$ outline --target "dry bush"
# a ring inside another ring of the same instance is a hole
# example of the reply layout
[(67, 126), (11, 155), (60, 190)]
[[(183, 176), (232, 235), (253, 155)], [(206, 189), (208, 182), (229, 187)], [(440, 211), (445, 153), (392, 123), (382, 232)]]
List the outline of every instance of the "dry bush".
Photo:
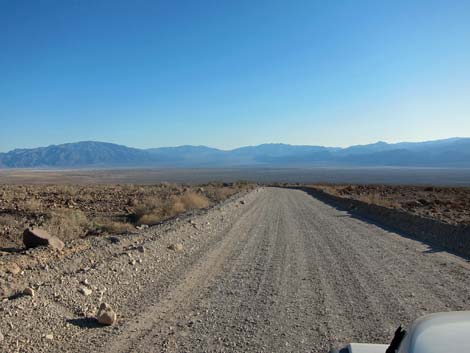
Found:
[(76, 185), (63, 185), (58, 188), (61, 194), (71, 197), (77, 196), (78, 193), (79, 195), (79, 187)]
[(331, 185), (326, 184), (322, 185), (314, 186), (329, 194), (340, 197), (345, 198), (349, 198), (358, 200), (368, 204), (372, 204), (380, 206), (387, 207), (397, 208), (400, 206), (399, 203), (387, 198), (378, 191), (374, 191), (370, 190), (366, 193), (355, 193), (356, 186), (354, 185), (343, 186), (339, 185)]
[(26, 211), (33, 212), (38, 212), (43, 210), (43, 205), (41, 201), (42, 200), (34, 199), (29, 199), (25, 201), (23, 207)]
[(229, 187), (222, 187), (214, 190), (214, 195), (215, 199), (219, 201), (223, 201), (229, 198), (235, 194), (238, 191), (234, 189)]
[(88, 225), (88, 221), (86, 215), (82, 211), (74, 209), (55, 209), (48, 214), (48, 218), (44, 224), (43, 227), (53, 235), (55, 235), (64, 240), (67, 240), (83, 236), (86, 232)]
[(152, 213), (145, 214), (138, 218), (138, 219), (136, 222), (136, 224), (140, 225), (144, 224), (149, 225), (155, 225), (161, 222), (164, 218), (160, 213), (154, 212)]
[(359, 195), (355, 198), (365, 203), (377, 205), (385, 207), (399, 208), (400, 204), (397, 202), (395, 202), (386, 198), (378, 192), (370, 192), (372, 193), (361, 195)]
[(129, 233), (135, 230), (135, 228), (132, 224), (125, 222), (115, 221), (110, 219), (104, 218), (99, 218), (94, 220), (94, 224), (93, 228), (97, 229), (103, 232), (114, 234), (122, 234)]
[(167, 200), (163, 200), (153, 197), (144, 199), (142, 204), (136, 207), (132, 218), (134, 222), (139, 225), (143, 224), (152, 225), (159, 224), (162, 220), (173, 217), (192, 209), (199, 209), (208, 207), (210, 204), (209, 200), (204, 195), (189, 191), (182, 195), (173, 195)]
[(4, 226), (11, 227), (12, 227), (16, 225), (17, 223), (16, 219), (12, 215), (8, 215), (7, 214), (3, 215), (0, 215), (0, 227), (6, 227)]
[(139, 202), (140, 201), (134, 200), (132, 202), (138, 204), (134, 207), (134, 211), (132, 217), (133, 221), (138, 224), (144, 224), (141, 222), (141, 218), (148, 215), (153, 214), (160, 208), (163, 202), (160, 198), (156, 197), (151, 197), (147, 196)]
[(179, 197), (177, 201), (181, 202), (184, 206), (186, 210), (191, 209), (198, 209), (205, 208), (209, 206), (209, 200), (203, 195), (193, 192), (189, 192)]
[(338, 190), (336, 189), (338, 188), (332, 185), (317, 185), (314, 187), (316, 187), (327, 193), (332, 195), (339, 196)]

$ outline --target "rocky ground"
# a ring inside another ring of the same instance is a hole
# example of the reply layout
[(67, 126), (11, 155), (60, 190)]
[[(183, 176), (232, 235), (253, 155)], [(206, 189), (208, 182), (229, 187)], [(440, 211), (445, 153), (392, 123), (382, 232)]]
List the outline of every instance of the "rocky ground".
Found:
[[(207, 211), (193, 211), (154, 227), (131, 234), (84, 238), (68, 242), (61, 252), (38, 248), (18, 254), (2, 253), (0, 259), (4, 264), (16, 262), (18, 267), (0, 272), (2, 283), (17, 283), (17, 292), (0, 303), (1, 352), (322, 352), (350, 341), (387, 342), (399, 323), (407, 324), (416, 317), (433, 311), (470, 310), (469, 283), (470, 267), (465, 260), (444, 252), (433, 252), (425, 245), (350, 216), (318, 201), (303, 191), (273, 188), (259, 188), (246, 194), (239, 194)], [(95, 319), (103, 302), (118, 315), (113, 325), (102, 325)]]
[(136, 231), (142, 225), (152, 225), (192, 209), (203, 208), (224, 200), (241, 191), (251, 189), (253, 185), (245, 183), (212, 183), (195, 186), (175, 184), (141, 185), (83, 185), (22, 185), (0, 184), (0, 251), (14, 251), (23, 249), (22, 234), (24, 229), (31, 226), (38, 226), (66, 241), (90, 235), (125, 233)]
[(364, 202), (401, 210), (419, 216), (432, 219), (451, 224), (470, 224), (470, 188), (461, 187), (457, 188), (429, 186), (408, 186), (386, 185), (314, 185), (313, 187), (317, 188), (337, 196), (359, 200)]

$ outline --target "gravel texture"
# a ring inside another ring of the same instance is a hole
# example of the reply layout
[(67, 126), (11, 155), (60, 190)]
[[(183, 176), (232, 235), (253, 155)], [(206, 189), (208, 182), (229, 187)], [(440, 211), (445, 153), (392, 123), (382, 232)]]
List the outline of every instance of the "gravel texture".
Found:
[[(326, 205), (300, 190), (260, 188), (248, 194), (236, 197), (208, 211), (183, 217), (129, 236), (85, 239), (67, 245), (63, 256), (56, 256), (44, 266), (36, 265), (22, 268), (23, 273), (8, 277), (35, 290), (35, 296), (16, 296), (0, 303), (0, 331), (4, 337), (0, 345), (1, 352), (327, 352), (329, 348), (351, 341), (387, 342), (398, 324), (406, 324), (418, 316), (429, 312), (470, 309), (470, 265), (462, 259), (444, 252), (432, 253), (426, 245), (364, 222)], [(100, 326), (94, 318), (102, 301), (108, 303), (117, 314), (117, 322), (111, 326)], [(91, 290), (86, 296), (82, 288)]]

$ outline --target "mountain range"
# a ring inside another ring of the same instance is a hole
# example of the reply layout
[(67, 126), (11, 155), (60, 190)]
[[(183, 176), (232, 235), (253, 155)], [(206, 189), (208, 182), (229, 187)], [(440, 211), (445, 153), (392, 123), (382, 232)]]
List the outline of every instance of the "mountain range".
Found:
[(451, 138), (449, 139), (420, 142), (407, 142), (390, 144), (385, 142), (363, 145), (358, 145), (345, 148), (303, 145), (269, 144), (243, 147), (231, 150), (223, 150), (202, 146), (187, 146), (139, 149), (111, 143), (88, 141), (28, 149), (16, 149), (6, 153), (0, 153), (0, 168), (108, 168), (155, 167), (180, 168), (255, 167), (307, 167), (330, 166), (358, 167), (363, 166), (372, 167), (376, 166), (417, 167), (447, 167), (470, 168), (470, 138)]

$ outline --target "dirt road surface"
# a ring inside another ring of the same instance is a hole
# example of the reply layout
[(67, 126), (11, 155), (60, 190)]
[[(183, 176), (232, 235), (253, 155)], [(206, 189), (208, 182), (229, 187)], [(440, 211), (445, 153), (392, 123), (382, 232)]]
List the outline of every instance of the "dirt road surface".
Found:
[[(56, 352), (327, 352), (330, 348), (351, 341), (387, 343), (398, 324), (406, 324), (418, 316), (431, 312), (470, 309), (470, 265), (465, 260), (444, 252), (433, 252), (425, 245), (350, 216), (319, 201), (300, 190), (261, 188), (238, 199), (233, 199), (203, 214), (173, 221), (143, 233), (111, 242), (105, 239), (90, 240), (87, 249), (74, 253), (43, 270), (25, 271), (25, 279), (38, 290), (35, 298), (24, 297), (0, 303), (3, 317), (0, 328), (5, 338), (0, 344), (1, 351)], [(112, 305), (119, 315), (117, 325), (100, 328), (90, 316), (102, 300)], [(77, 290), (85, 278), (94, 292), (86, 297)], [(182, 243), (183, 251), (168, 250), (168, 244)]]

